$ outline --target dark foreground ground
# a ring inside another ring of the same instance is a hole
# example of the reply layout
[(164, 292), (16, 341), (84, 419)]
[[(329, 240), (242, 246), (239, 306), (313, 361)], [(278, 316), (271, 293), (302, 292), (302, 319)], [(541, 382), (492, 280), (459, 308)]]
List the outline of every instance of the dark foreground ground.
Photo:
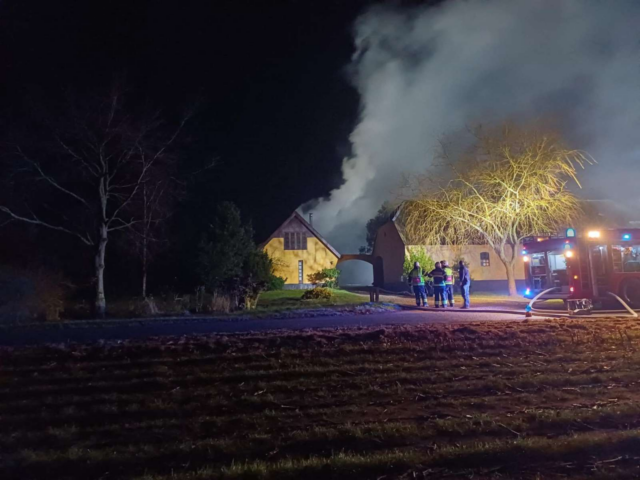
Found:
[(0, 329), (0, 346), (13, 346), (70, 342), (92, 342), (103, 340), (143, 339), (154, 336), (167, 336), (220, 333), (224, 334), (233, 333), (263, 332), (277, 330), (301, 330), (313, 328), (338, 328), (395, 325), (413, 325), (429, 323), (453, 323), (475, 321), (489, 321), (523, 319), (525, 315), (486, 313), (454, 310), (448, 311), (427, 311), (423, 310), (395, 311), (387, 311), (362, 314), (326, 312), (317, 316), (304, 316), (300, 313), (290, 313), (288, 318), (222, 319), (201, 318), (197, 319), (185, 318), (158, 321), (143, 319), (136, 321), (90, 322), (70, 322), (58, 324), (48, 324), (23, 327), (17, 326)]
[(625, 320), (538, 321), (400, 326), (275, 334), (220, 335), (119, 342), (115, 344), (0, 349), (0, 479), (120, 479), (171, 480), (204, 479), (429, 479), (434, 478), (473, 479), (640, 478), (640, 324)]

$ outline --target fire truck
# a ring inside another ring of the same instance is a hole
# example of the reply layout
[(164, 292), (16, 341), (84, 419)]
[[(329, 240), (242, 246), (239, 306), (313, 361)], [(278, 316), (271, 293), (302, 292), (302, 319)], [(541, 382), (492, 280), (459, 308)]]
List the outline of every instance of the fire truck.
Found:
[(525, 266), (526, 298), (533, 298), (544, 292), (538, 299), (562, 299), (569, 310), (576, 310), (598, 308), (618, 297), (635, 309), (640, 308), (640, 229), (612, 229), (590, 230), (579, 234), (575, 229), (569, 228), (564, 236), (552, 237), (535, 237), (524, 240), (522, 253)]

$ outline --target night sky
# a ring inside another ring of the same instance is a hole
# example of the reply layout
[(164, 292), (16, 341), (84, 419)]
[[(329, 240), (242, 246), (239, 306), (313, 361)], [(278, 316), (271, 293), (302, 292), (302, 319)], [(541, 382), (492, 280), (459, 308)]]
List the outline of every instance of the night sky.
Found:
[(296, 207), (309, 200), (326, 194), (341, 183), (340, 164), (350, 150), (349, 135), (358, 117), (359, 98), (349, 81), (347, 66), (353, 52), (352, 29), (354, 20), (370, 2), (356, 0), (294, 1), (226, 1), (108, 0), (4, 0), (0, 2), (0, 63), (2, 67), (0, 105), (5, 117), (17, 122), (30, 114), (26, 106), (34, 102), (54, 102), (70, 91), (89, 91), (108, 87), (116, 77), (124, 79), (141, 103), (160, 110), (169, 118), (197, 99), (201, 107), (188, 129), (189, 142), (179, 159), (185, 168), (196, 168), (217, 157), (216, 167), (206, 173), (207, 181), (199, 193), (199, 208), (206, 208), (221, 199), (233, 200), (253, 222), (257, 241), (269, 235)]
[[(239, 205), (244, 219), (251, 219), (257, 243), (266, 239), (297, 207), (332, 193), (331, 199), (314, 203), (315, 226), (342, 252), (354, 251), (364, 242), (366, 222), (385, 200), (394, 200), (402, 176), (426, 171), (441, 137), (461, 133), (477, 122), (553, 118), (569, 142), (593, 155), (600, 162), (584, 174), (585, 198), (608, 199), (634, 211), (638, 202), (637, 173), (638, 75), (638, 1), (606, 2), (501, 0), (489, 1), (398, 0), (389, 2), (366, 0), (181, 0), (0, 0), (0, 143), (15, 129), (30, 129), (34, 115), (64, 113), (65, 97), (104, 92), (117, 80), (123, 80), (140, 111), (159, 111), (169, 124), (177, 122), (186, 106), (199, 104), (176, 149), (181, 173), (197, 171), (215, 159), (215, 167), (199, 174), (171, 220), (167, 258), (181, 265), (178, 255), (193, 253), (219, 202), (227, 199)], [(19, 264), (56, 263), (47, 267), (65, 270), (82, 263), (77, 276), (90, 271), (91, 249), (84, 249), (87, 259), (78, 262), (79, 249), (60, 233), (16, 223), (0, 227), (0, 266), (21, 257)], [(107, 256), (122, 263), (110, 277), (117, 281), (130, 269), (127, 246), (114, 238)], [(354, 61), (356, 36), (360, 47)], [(158, 270), (171, 270), (159, 261)]]

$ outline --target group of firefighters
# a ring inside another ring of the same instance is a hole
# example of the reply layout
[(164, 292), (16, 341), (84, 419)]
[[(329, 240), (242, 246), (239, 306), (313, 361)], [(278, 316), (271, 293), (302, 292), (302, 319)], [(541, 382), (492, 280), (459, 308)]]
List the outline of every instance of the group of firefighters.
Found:
[[(424, 275), (419, 262), (414, 262), (414, 268), (409, 275), (409, 282), (413, 289), (415, 296), (417, 306), (427, 307), (427, 289), (429, 289), (429, 296), (431, 296), (431, 288), (435, 299), (435, 308), (444, 308), (448, 306), (452, 307), (455, 305), (453, 293), (454, 278), (452, 269), (446, 260), (435, 263), (435, 268), (430, 272)], [(462, 260), (458, 266), (458, 280), (463, 300), (463, 304), (462, 308), (466, 309), (470, 307), (469, 294), (470, 280), (469, 271)], [(429, 278), (429, 283), (425, 282), (425, 276)]]

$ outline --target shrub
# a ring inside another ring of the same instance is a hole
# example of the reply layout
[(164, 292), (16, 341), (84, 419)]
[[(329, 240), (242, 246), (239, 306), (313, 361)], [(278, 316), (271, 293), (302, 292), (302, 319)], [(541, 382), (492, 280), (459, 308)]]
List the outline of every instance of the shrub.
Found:
[(230, 312), (232, 304), (232, 300), (230, 296), (220, 292), (215, 291), (212, 296), (211, 294), (208, 311), (213, 312), (221, 312), (226, 313)]
[(32, 308), (32, 313), (37, 317), (49, 321), (55, 321), (60, 320), (60, 315), (64, 309), (65, 301), (70, 285), (65, 280), (62, 274), (55, 272), (41, 270), (28, 274), (34, 285), (34, 294), (29, 302)]
[(186, 294), (182, 295), (167, 293), (155, 299), (154, 302), (157, 307), (158, 313), (163, 314), (178, 315), (193, 313), (210, 313), (219, 312), (228, 313), (231, 309), (232, 297), (222, 291), (216, 290), (212, 293), (207, 293), (203, 287), (197, 287), (194, 295)]
[(107, 312), (109, 317), (114, 318), (138, 318), (162, 316), (175, 316), (185, 314), (189, 309), (190, 295), (182, 296), (172, 293), (164, 292), (156, 297), (150, 295), (145, 298), (139, 297), (121, 298), (109, 301)]
[(305, 291), (301, 298), (303, 300), (320, 299), (332, 299), (334, 295), (332, 291), (328, 288), (322, 287), (315, 287), (315, 288)]
[(227, 314), (231, 309), (233, 297), (220, 290), (216, 290), (212, 293), (207, 292), (204, 286), (200, 286), (195, 289), (194, 294), (175, 295), (165, 294), (161, 297), (169, 299), (165, 307), (158, 305), (162, 312), (164, 308), (170, 311), (172, 306), (176, 314), (226, 312)]
[(242, 277), (245, 264), (248, 256), (256, 249), (252, 239), (253, 233), (251, 225), (242, 221), (239, 209), (231, 202), (223, 202), (217, 206), (214, 218), (199, 246), (199, 260), (198, 269), (203, 282), (210, 291), (223, 288), (227, 289), (229, 280)]
[(120, 298), (116, 299), (110, 299), (109, 301), (107, 313), (109, 318), (138, 318), (147, 316), (148, 307), (144, 300), (140, 298)]
[(313, 273), (308, 275), (309, 282), (315, 285), (320, 285), (324, 286), (328, 288), (337, 288), (340, 274), (340, 271), (336, 268), (332, 266), (331, 268), (325, 268), (318, 272)]
[(275, 275), (271, 275), (271, 276), (267, 282), (266, 290), (268, 291), (272, 291), (281, 290), (283, 289), (286, 282), (286, 279), (282, 277)]
[(403, 273), (407, 278), (412, 270), (413, 270), (415, 261), (420, 263), (423, 273), (429, 272), (434, 268), (435, 264), (434, 260), (426, 252), (424, 248), (420, 247), (408, 247), (408, 255), (405, 255), (405, 258), (403, 266)]
[(2, 294), (0, 300), (0, 317), (12, 320), (18, 320), (22, 318), (28, 318), (52, 321), (60, 320), (60, 316), (65, 308), (65, 299), (73, 288), (65, 279), (62, 274), (43, 269), (23, 271), (4, 270), (0, 276), (0, 290)]
[(217, 207), (215, 218), (199, 246), (199, 272), (206, 289), (211, 292), (219, 291), (228, 296), (230, 309), (251, 309), (257, 304), (260, 294), (270, 286), (282, 288), (280, 281), (274, 278), (276, 266), (268, 254), (254, 244), (252, 239), (253, 231), (250, 224), (242, 221), (239, 209), (231, 203), (224, 202)]

